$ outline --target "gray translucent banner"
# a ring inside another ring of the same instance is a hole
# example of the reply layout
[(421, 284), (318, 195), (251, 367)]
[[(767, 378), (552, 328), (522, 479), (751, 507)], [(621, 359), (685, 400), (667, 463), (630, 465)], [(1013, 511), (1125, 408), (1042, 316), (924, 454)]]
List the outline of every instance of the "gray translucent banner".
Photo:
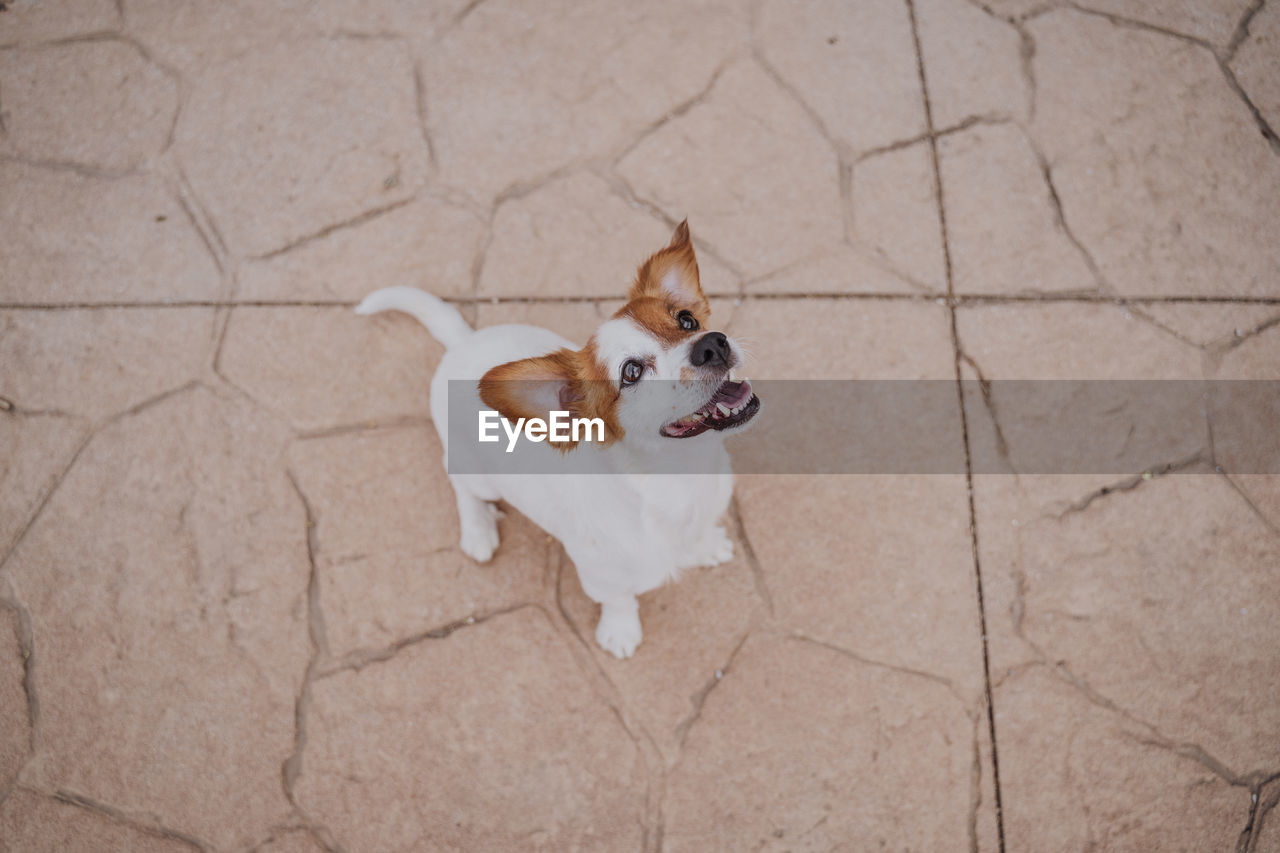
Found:
[[(974, 474), (1133, 474), (1147, 471), (1216, 470), (1240, 474), (1280, 474), (1280, 381), (1114, 380), (997, 381), (903, 380), (764, 380), (751, 382), (762, 409), (744, 429), (685, 438), (665, 438), (656, 429), (622, 440), (621, 445), (653, 448), (653, 452), (627, 453), (624, 463), (629, 474), (683, 474), (700, 472), (699, 450), (714, 456), (715, 435), (724, 437), (735, 472), (742, 474), (962, 474), (966, 472), (965, 429), (969, 439), (969, 464)], [(451, 474), (521, 473), (539, 474), (617, 473), (617, 453), (585, 440), (565, 453), (522, 432), (514, 442), (491, 414), (489, 434), (499, 440), (480, 442), (481, 403), (474, 382), (449, 382), (448, 467)], [(675, 409), (678, 392), (657, 387), (619, 389), (615, 386), (601, 389), (633, 406), (642, 398), (654, 417)]]

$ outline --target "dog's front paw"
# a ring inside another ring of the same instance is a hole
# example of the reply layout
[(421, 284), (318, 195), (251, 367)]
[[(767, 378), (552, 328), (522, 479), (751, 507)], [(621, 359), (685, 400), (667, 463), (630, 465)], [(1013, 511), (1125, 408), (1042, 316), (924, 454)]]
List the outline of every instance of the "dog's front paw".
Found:
[(491, 559), (499, 544), (499, 534), (497, 526), (497, 520), (501, 512), (491, 505), (485, 503), (481, 512), (476, 513), (474, 517), (463, 520), (460, 541), (460, 548), (467, 555), (481, 563), (486, 563)]
[(722, 526), (716, 524), (703, 538), (697, 549), (691, 562), (691, 566), (713, 566), (722, 564), (732, 560), (734, 553), (734, 543)]
[(596, 638), (599, 645), (619, 659), (625, 659), (632, 656), (642, 639), (642, 628), (637, 614), (633, 612), (618, 612), (605, 608), (596, 629)]
[(714, 544), (711, 549), (711, 565), (719, 565), (731, 561), (734, 555), (734, 542), (722, 526), (717, 525), (713, 530), (711, 537)]

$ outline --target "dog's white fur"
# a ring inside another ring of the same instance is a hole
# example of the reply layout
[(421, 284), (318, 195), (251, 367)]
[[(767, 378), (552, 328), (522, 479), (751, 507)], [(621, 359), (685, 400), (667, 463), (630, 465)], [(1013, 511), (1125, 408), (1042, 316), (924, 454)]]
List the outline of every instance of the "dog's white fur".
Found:
[[(498, 545), (497, 511), (492, 502), (502, 499), (561, 541), (576, 566), (584, 592), (602, 607), (595, 637), (603, 648), (620, 658), (631, 657), (642, 638), (636, 597), (675, 578), (683, 568), (724, 563), (733, 556), (733, 543), (719, 522), (732, 497), (732, 470), (721, 432), (709, 431), (688, 440), (661, 437), (652, 406), (620, 407), (619, 418), (627, 431), (622, 439), (606, 446), (583, 442), (571, 454), (591, 454), (606, 474), (529, 475), (525, 474), (451, 474), (461, 529), (461, 550), (482, 563), (490, 559)], [(397, 309), (415, 316), (447, 349), (431, 383), (431, 414), (445, 448), (448, 468), (449, 380), (478, 380), (494, 366), (574, 346), (549, 330), (525, 325), (506, 325), (472, 330), (456, 309), (432, 295), (411, 287), (391, 287), (371, 293), (355, 310), (362, 315)], [(632, 319), (620, 317), (605, 322), (596, 333), (597, 348), (614, 376), (628, 358), (649, 357), (655, 378), (676, 381), (688, 363), (691, 340), (669, 349)], [(694, 385), (686, 412), (705, 404), (712, 392)], [(628, 473), (655, 470), (659, 454), (665, 471), (675, 462), (683, 474)], [(560, 451), (544, 443), (529, 450), (561, 459)], [(473, 401), (477, 409), (484, 407), (476, 390)]]

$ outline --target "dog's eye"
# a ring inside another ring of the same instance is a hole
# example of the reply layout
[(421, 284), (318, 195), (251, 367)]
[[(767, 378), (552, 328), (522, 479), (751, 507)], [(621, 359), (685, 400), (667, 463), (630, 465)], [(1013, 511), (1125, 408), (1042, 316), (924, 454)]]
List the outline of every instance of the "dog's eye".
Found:
[(624, 363), (621, 370), (622, 386), (632, 385), (640, 379), (644, 370), (644, 365), (639, 361), (633, 359)]
[(678, 312), (677, 319), (681, 328), (686, 331), (694, 331), (699, 328), (699, 324), (696, 318), (688, 310)]

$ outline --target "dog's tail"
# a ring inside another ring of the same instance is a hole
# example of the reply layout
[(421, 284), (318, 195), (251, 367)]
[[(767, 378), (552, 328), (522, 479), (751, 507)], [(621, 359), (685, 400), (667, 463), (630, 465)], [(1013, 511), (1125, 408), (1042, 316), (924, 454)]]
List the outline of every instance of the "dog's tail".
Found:
[(389, 310), (397, 310), (411, 315), (423, 324), (435, 339), (449, 349), (474, 332), (472, 328), (455, 308), (437, 297), (418, 289), (405, 286), (396, 286), (378, 290), (368, 295), (355, 309), (356, 314), (367, 315)]

